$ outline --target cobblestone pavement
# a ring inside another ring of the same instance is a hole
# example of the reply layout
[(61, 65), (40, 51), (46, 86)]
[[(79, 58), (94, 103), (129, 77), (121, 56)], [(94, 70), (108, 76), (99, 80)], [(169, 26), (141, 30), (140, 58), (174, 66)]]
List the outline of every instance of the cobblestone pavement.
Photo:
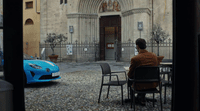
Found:
[[(130, 108), (130, 103), (124, 103), (124, 105), (121, 105), (121, 87), (111, 87), (110, 89), (109, 98), (106, 98), (107, 92), (107, 86), (103, 87), (100, 103), (98, 103), (98, 100), (101, 82), (101, 69), (98, 63), (107, 62), (110, 64), (112, 72), (113, 71), (125, 70), (124, 66), (128, 67), (129, 63), (110, 61), (98, 61), (100, 62), (86, 63), (55, 63), (59, 66), (61, 74), (61, 79), (53, 81), (46, 83), (38, 83), (27, 85), (25, 88), (25, 105), (26, 111), (91, 111), (96, 110), (105, 111), (103, 110), (112, 111), (125, 111), (134, 110)], [(159, 94), (155, 94), (155, 98), (158, 100), (155, 104), (155, 107), (153, 107), (151, 102), (147, 102), (145, 106), (136, 105), (136, 111), (159, 111), (160, 107)], [(167, 90), (167, 103), (163, 105), (163, 111), (170, 111), (171, 105), (171, 90), (170, 86)], [(127, 94), (127, 87), (126, 85), (123, 87), (124, 99), (128, 97)], [(124, 74), (119, 74), (121, 80), (124, 78)], [(152, 95), (148, 94), (145, 96), (152, 98)], [(164, 94), (163, 92), (162, 96), (162, 100), (164, 100)]]
[[(107, 86), (103, 87), (100, 104), (97, 102), (99, 94), (101, 82), (101, 69), (99, 63), (56, 63), (60, 67), (61, 73), (61, 79), (47, 83), (40, 83), (28, 85), (25, 89), (26, 90), (25, 97), (26, 111), (36, 111), (34, 110), (42, 111), (89, 111), (98, 110), (105, 111), (103, 110), (114, 111), (125, 111), (134, 110), (130, 108), (130, 103), (126, 103), (123, 105), (121, 105), (121, 87), (111, 87), (110, 90), (109, 98), (106, 98), (107, 90)], [(147, 111), (155, 111), (160, 110), (160, 106), (159, 95), (155, 93), (155, 98), (158, 100), (155, 105), (154, 109), (151, 102), (146, 103), (145, 108), (144, 106), (136, 105), (136, 110)], [(167, 88), (167, 104), (163, 104), (163, 111), (170, 111), (171, 105), (171, 88)], [(121, 63), (109, 62), (111, 67), (112, 71), (124, 70), (123, 66), (128, 66), (128, 63)], [(126, 91), (127, 86), (125, 84), (123, 94), (124, 92), (124, 98), (127, 98), (127, 89)], [(124, 78), (124, 74), (119, 74), (121, 80)], [(152, 95), (148, 94), (146, 96), (152, 98)]]

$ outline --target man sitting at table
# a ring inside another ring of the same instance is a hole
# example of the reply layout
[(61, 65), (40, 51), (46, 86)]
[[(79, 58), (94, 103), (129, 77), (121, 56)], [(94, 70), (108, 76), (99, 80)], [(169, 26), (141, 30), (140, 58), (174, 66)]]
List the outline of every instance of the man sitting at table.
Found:
[[(136, 48), (139, 53), (139, 54), (131, 58), (131, 61), (129, 69), (128, 76), (131, 79), (133, 79), (135, 68), (139, 66), (158, 66), (158, 62), (157, 57), (155, 53), (149, 52), (146, 50), (146, 41), (143, 39), (140, 38), (136, 40)], [(145, 90), (153, 88), (156, 88), (158, 85), (158, 83), (154, 82), (150, 83), (140, 83), (136, 84), (136, 90)], [(138, 93), (137, 98), (138, 100), (141, 105), (145, 105), (146, 100), (145, 97), (146, 94), (144, 93)], [(128, 84), (133, 84), (129, 82)]]

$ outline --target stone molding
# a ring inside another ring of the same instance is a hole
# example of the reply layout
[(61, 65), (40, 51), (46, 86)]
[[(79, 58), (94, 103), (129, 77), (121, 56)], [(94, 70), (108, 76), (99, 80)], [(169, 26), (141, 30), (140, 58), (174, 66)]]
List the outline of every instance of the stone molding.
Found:
[(150, 17), (151, 13), (151, 12), (149, 8), (136, 8), (138, 9), (134, 9), (122, 12), (122, 16), (125, 17), (133, 14), (142, 13), (147, 13)]
[(70, 18), (79, 18), (92, 19), (97, 19), (98, 18), (98, 14), (80, 14), (77, 13), (73, 14), (67, 14), (67, 17)]
[[(149, 8), (136, 8), (138, 9), (134, 9), (122, 12), (122, 16), (125, 17), (133, 14), (142, 13), (147, 13), (150, 17), (151, 13), (151, 12)], [(75, 13), (71, 14), (67, 14), (67, 17), (70, 18), (78, 18), (93, 19), (97, 19), (98, 18), (98, 14), (86, 14)]]

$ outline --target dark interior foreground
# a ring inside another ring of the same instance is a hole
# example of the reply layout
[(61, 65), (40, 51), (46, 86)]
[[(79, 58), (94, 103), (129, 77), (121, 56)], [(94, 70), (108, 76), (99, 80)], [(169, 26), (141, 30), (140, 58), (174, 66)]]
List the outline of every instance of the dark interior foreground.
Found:
[[(200, 19), (199, 15), (200, 7), (200, 1), (196, 0), (185, 2), (178, 0), (173, 0), (173, 60), (173, 84), (172, 89), (173, 87), (172, 94), (172, 111), (178, 111), (182, 109), (186, 111), (199, 111), (199, 62), (200, 58), (199, 54), (200, 48)], [(7, 0), (3, 0), (3, 10), (4, 14), (3, 18), (3, 22), (4, 28), (3, 26), (4, 40), (3, 38), (4, 46), (4, 59), (5, 63), (4, 66), (4, 70), (5, 80), (9, 82), (14, 85), (13, 96), (13, 107), (15, 111), (25, 111), (24, 94), (23, 75), (19, 75), (23, 72), (23, 35), (22, 30), (23, 32), (22, 25), (22, 6), (23, 0), (16, 0), (11, 2)], [(18, 65), (14, 64), (18, 62)]]

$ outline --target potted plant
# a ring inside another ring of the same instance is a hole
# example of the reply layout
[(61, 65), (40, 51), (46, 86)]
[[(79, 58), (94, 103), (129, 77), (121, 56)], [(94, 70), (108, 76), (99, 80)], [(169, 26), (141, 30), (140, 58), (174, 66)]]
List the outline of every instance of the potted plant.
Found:
[(49, 44), (51, 48), (53, 53), (52, 54), (48, 56), (52, 62), (57, 62), (58, 54), (57, 56), (54, 52), (54, 48), (55, 48), (57, 44), (61, 44), (61, 42), (65, 42), (67, 40), (67, 36), (66, 38), (63, 34), (56, 35), (55, 33), (51, 33), (47, 34), (47, 39), (46, 37), (45, 43), (49, 43)]
[(155, 25), (154, 23), (153, 29), (151, 34), (153, 35), (152, 40), (156, 42), (157, 44), (158, 49), (157, 47), (158, 54), (157, 52), (158, 60), (158, 64), (160, 64), (160, 63), (164, 57), (165, 56), (159, 56), (159, 43), (163, 43), (169, 36), (169, 34), (164, 31), (161, 27), (160, 24)]

